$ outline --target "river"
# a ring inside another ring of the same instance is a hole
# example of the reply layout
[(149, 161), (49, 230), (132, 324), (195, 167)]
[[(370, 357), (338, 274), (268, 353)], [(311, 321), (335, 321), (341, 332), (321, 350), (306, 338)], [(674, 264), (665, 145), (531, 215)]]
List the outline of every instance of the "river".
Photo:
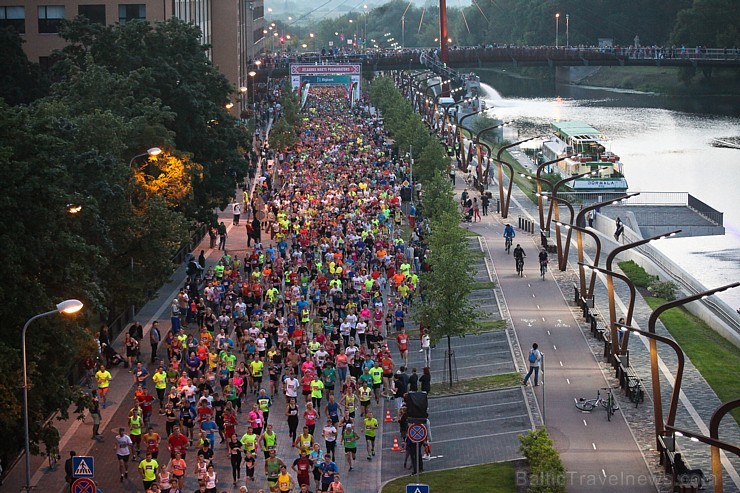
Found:
[[(621, 157), (630, 191), (673, 191), (688, 192), (724, 214), (725, 235), (671, 239), (655, 245), (708, 288), (714, 288), (740, 279), (740, 150), (712, 147), (712, 138), (740, 137), (740, 98), (702, 98), (670, 97), (641, 93), (562, 85), (544, 85), (538, 81), (497, 77), (491, 81), (501, 92), (486, 84), (482, 84), (488, 106), (493, 107), (492, 116), (498, 119), (515, 120), (519, 135), (527, 136), (544, 129), (553, 121), (584, 121), (609, 136), (612, 150)], [(740, 287), (717, 295), (734, 308), (740, 307)], [(516, 137), (516, 130), (510, 130), (503, 135), (510, 140)]]

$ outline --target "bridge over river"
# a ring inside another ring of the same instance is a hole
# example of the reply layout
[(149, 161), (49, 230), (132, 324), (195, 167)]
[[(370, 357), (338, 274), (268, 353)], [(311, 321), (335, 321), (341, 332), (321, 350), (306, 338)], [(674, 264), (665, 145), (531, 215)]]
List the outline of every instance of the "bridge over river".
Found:
[[(632, 47), (618, 48), (536, 47), (504, 47), (476, 48), (450, 48), (446, 66), (450, 68), (468, 68), (537, 66), (552, 67), (595, 66), (658, 66), (671, 67), (692, 66), (699, 69), (709, 69), (717, 67), (740, 67), (740, 49), (708, 48), (636, 48)], [(290, 63), (324, 64), (347, 63), (361, 64), (363, 73), (393, 70), (412, 70), (426, 68), (425, 58), (433, 58), (433, 49), (418, 49), (331, 56), (323, 56), (315, 54), (289, 54), (262, 60), (257, 74), (257, 78), (286, 76)]]

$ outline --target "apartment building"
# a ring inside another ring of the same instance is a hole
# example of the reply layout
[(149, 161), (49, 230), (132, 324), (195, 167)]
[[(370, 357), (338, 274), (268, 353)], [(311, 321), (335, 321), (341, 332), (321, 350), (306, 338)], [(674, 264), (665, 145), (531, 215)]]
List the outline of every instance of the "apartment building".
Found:
[[(208, 55), (212, 62), (227, 78), (237, 90), (241, 87), (247, 87), (251, 60), (262, 51), (264, 36), (264, 0), (0, 0), (0, 27), (12, 26), (20, 33), (25, 42), (23, 46), (28, 58), (46, 68), (53, 50), (63, 48), (64, 42), (58, 35), (60, 21), (82, 15), (92, 21), (110, 25), (117, 23), (122, 24), (137, 19), (152, 21), (163, 20), (174, 16), (198, 26), (202, 33), (202, 43), (210, 46)], [(238, 115), (245, 105), (234, 105), (233, 112)]]

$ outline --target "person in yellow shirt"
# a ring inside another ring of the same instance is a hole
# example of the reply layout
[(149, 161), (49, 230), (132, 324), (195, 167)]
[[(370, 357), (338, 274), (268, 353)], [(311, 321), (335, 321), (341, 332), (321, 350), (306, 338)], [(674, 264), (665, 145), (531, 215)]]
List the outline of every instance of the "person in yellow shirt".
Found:
[(107, 394), (112, 376), (108, 370), (101, 364), (98, 371), (96, 372), (95, 377), (98, 387), (98, 391), (102, 404), (103, 409), (105, 409), (107, 400)]
[(278, 491), (281, 493), (289, 493), (293, 491), (294, 487), (294, 482), (290, 474), (288, 474), (286, 465), (282, 464), (280, 467), (280, 471), (278, 475), (277, 482)]
[(153, 457), (151, 452), (146, 452), (145, 459), (140, 462), (138, 469), (143, 481), (144, 489), (147, 490), (157, 481), (157, 473), (159, 466), (157, 461)]
[(164, 401), (167, 383), (167, 375), (162, 366), (158, 366), (157, 370), (152, 376), (152, 381), (154, 382), (158, 400), (159, 400), (159, 414), (163, 414)]

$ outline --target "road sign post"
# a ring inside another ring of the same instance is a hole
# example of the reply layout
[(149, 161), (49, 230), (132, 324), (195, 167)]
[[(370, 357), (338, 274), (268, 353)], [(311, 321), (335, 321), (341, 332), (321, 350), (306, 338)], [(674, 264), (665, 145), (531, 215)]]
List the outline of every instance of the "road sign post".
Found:
[(406, 487), (406, 493), (430, 493), (430, 490), (429, 485), (424, 484), (420, 484), (416, 483), (418, 484), (407, 484)]
[(89, 478), (78, 478), (72, 483), (71, 488), (71, 493), (97, 493), (97, 488), (95, 482)]
[(90, 478), (94, 477), (94, 457), (90, 456), (74, 456), (72, 463), (72, 478)]

